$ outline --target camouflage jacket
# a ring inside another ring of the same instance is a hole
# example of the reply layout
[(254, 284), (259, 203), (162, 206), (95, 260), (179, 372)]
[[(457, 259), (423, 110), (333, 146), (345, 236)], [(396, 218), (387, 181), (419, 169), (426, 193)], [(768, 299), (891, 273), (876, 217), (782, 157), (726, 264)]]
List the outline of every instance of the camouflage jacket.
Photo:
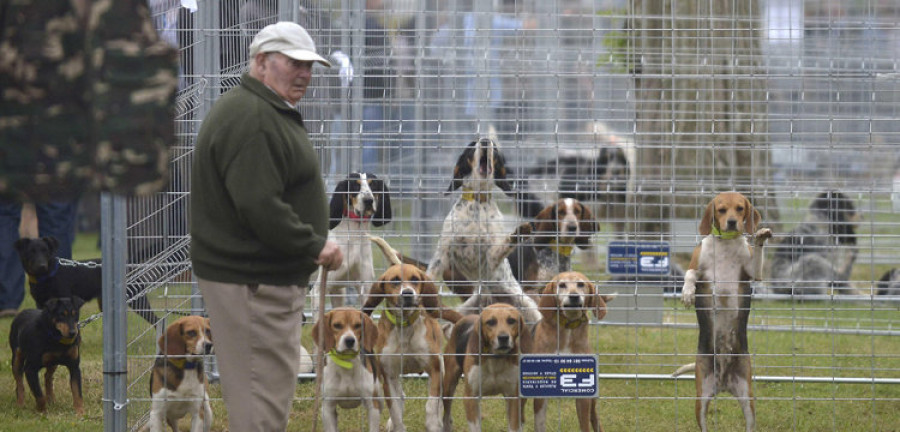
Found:
[(145, 0), (0, 0), (0, 196), (5, 198), (42, 200), (75, 194), (89, 187), (131, 195), (144, 195), (161, 190), (166, 185), (169, 147), (174, 140), (174, 112), (177, 81), (177, 49), (160, 40), (153, 26)]

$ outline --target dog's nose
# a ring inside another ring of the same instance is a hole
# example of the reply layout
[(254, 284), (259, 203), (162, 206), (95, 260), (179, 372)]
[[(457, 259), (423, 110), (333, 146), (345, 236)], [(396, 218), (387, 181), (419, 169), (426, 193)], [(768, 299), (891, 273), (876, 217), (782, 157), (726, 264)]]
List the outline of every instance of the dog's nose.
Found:
[(735, 230), (737, 227), (737, 220), (735, 219), (731, 219), (727, 220), (727, 229), (730, 230)]
[(374, 204), (374, 199), (372, 198), (367, 197), (363, 199), (363, 205), (367, 208), (372, 208)]
[(568, 232), (573, 233), (578, 229), (577, 225), (571, 224), (573, 225), (568, 225), (566, 228)]
[(581, 296), (578, 294), (570, 294), (568, 298), (569, 304), (572, 305), (580, 305), (581, 303)]
[(355, 338), (346, 338), (344, 342), (344, 344), (346, 348), (351, 349), (355, 347), (356, 343), (356, 342)]
[(209, 354), (211, 354), (213, 348), (213, 344), (208, 342), (207, 342), (205, 343), (204, 344), (204, 353), (208, 355)]
[(497, 336), (497, 339), (499, 347), (504, 348), (509, 346), (510, 340), (510, 336), (507, 334), (501, 334)]
[(402, 300), (404, 306), (409, 306), (414, 305), (415, 301), (415, 292), (412, 290), (403, 290), (400, 296)]

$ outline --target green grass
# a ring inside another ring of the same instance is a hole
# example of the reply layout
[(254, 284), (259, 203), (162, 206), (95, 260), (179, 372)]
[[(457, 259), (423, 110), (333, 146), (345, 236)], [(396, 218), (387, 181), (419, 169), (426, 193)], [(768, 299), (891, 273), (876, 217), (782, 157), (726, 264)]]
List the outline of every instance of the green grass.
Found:
[[(900, 385), (783, 383), (779, 382), (755, 382), (758, 431), (900, 431)], [(843, 376), (896, 378), (900, 369), (900, 341), (897, 337), (768, 331), (749, 333), (755, 375)], [(103, 429), (102, 394), (102, 320), (93, 321), (82, 330), (82, 366), (86, 416), (79, 418), (74, 412), (65, 369), (56, 372), (56, 401), (43, 416), (34, 411), (34, 398), (27, 392), (25, 408), (16, 407), (9, 349), (0, 350), (0, 386), (8, 390), (0, 393), (0, 431), (98, 431)], [(600, 381), (599, 415), (607, 431), (630, 430), (652, 431), (696, 430), (694, 415), (694, 384), (692, 380), (606, 380)], [(591, 336), (604, 373), (638, 373), (669, 374), (681, 364), (693, 361), (697, 332), (689, 329), (594, 326)], [(801, 324), (820, 327), (896, 328), (897, 305), (858, 303), (829, 303), (756, 302), (750, 324)], [(128, 425), (136, 425), (149, 411), (146, 374), (155, 351), (155, 332), (134, 314), (129, 313)], [(410, 378), (405, 380), (407, 430), (424, 430), (425, 379)], [(306, 381), (299, 383), (288, 431), (310, 431), (313, 417), (314, 383)], [(714, 404), (709, 417), (713, 430), (726, 431), (739, 430), (744, 423), (738, 405), (730, 396), (722, 395)], [(578, 427), (572, 401), (552, 401), (548, 420), (549, 430), (570, 431)], [(504, 401), (486, 396), (483, 403), (484, 431), (506, 430)], [(156, 307), (185, 308), (187, 287), (176, 283), (150, 298)], [(213, 431), (227, 431), (227, 416), (218, 383), (209, 386), (215, 418)], [(339, 411), (341, 431), (364, 431), (365, 416), (361, 409)], [(99, 257), (95, 235), (79, 235), (74, 246), (76, 259)], [(673, 300), (666, 300), (666, 322), (694, 323), (694, 315)], [(457, 400), (452, 407), (456, 430), (466, 430), (463, 404)], [(96, 302), (91, 302), (82, 309), (82, 319), (97, 312)], [(530, 402), (526, 409), (526, 430), (532, 430), (533, 413)], [(874, 269), (858, 269), (858, 280), (866, 280)], [(6, 336), (11, 319), (0, 320), (0, 330)], [(311, 346), (307, 325), (303, 340), (307, 347)], [(23, 307), (34, 307), (30, 296)], [(382, 426), (389, 415), (384, 409)]]

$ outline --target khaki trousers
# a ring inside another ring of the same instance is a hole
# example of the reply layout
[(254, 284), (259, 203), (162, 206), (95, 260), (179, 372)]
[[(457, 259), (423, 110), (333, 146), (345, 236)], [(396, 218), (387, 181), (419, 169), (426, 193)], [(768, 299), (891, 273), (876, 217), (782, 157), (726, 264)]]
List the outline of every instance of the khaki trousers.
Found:
[(220, 382), (227, 411), (230, 432), (285, 432), (295, 391), (300, 357), (301, 317), (307, 288), (298, 286), (242, 285), (213, 282), (198, 278), (198, 284), (210, 317)]

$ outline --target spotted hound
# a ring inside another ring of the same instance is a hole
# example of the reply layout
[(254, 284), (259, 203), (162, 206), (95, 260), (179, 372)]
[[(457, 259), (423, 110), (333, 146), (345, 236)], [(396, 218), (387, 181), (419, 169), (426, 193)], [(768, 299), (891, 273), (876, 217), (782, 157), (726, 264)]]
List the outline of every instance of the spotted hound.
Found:
[(496, 143), (488, 137), (469, 143), (455, 165), (453, 179), (447, 192), (462, 189), (462, 193), (445, 219), (435, 252), (427, 268), (427, 274), (433, 279), (444, 276), (447, 269), (476, 287), (473, 293), (457, 310), (462, 314), (478, 313), (483, 307), (496, 302), (505, 302), (520, 308), (528, 322), (535, 322), (541, 318), (534, 300), (524, 294), (506, 259), (522, 236), (530, 234), (531, 228), (529, 224), (520, 225), (511, 235), (507, 229), (508, 224), (492, 196), (494, 186), (511, 195), (512, 190), (507, 178), (505, 160)]

